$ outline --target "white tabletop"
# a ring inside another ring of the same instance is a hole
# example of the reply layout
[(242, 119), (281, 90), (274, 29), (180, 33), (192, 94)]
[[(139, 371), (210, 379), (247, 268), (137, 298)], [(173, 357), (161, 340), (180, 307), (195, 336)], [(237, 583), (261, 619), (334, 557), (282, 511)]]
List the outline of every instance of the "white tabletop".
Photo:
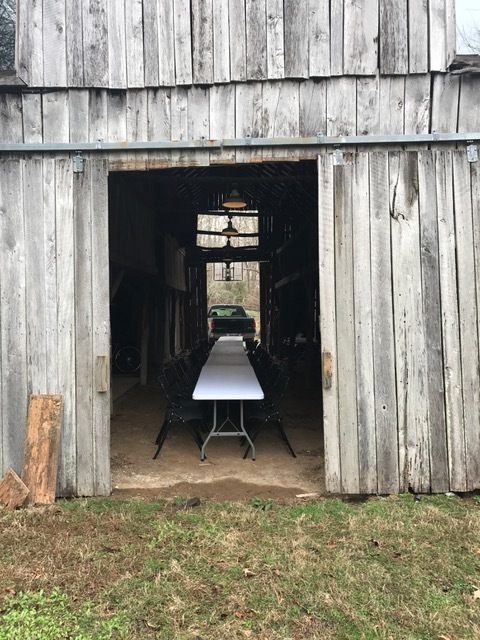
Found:
[(239, 337), (223, 337), (218, 340), (213, 347), (209, 357), (202, 369), (192, 396), (196, 400), (256, 400), (264, 398), (263, 391), (243, 347), (243, 339)]

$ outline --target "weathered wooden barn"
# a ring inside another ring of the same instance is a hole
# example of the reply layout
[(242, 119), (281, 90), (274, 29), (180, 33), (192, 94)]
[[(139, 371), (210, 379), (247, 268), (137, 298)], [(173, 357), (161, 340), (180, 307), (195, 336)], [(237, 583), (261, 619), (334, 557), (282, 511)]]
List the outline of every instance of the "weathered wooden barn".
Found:
[(205, 337), (205, 262), (222, 260), (222, 254), (196, 248), (197, 214), (212, 208), (236, 183), (259, 215), (259, 246), (253, 250), (238, 249), (236, 259), (260, 260), (262, 339), (271, 349), (302, 328), (321, 342), (322, 385), (316, 418), (324, 433), (326, 490), (338, 493), (371, 493), (465, 491), (480, 487), (480, 175), (477, 144), (480, 138), (480, 74), (455, 58), (455, 0), (44, 0), (18, 2), (15, 65), (0, 76), (0, 472), (22, 467), (29, 393), (61, 393), (65, 404), (59, 471), (58, 495), (102, 495), (110, 493), (110, 410), (109, 365), (111, 329), (116, 323), (127, 333), (126, 316), (142, 337), (143, 375), (174, 352)]

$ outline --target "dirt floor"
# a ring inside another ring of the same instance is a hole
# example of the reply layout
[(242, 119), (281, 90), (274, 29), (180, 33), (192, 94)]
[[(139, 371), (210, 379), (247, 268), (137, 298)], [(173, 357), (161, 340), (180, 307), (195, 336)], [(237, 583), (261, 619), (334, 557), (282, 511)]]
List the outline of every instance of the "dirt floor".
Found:
[(114, 414), (111, 421), (111, 451), (113, 496), (141, 495), (171, 498), (176, 496), (197, 497), (205, 499), (241, 501), (256, 497), (263, 499), (273, 498), (278, 500), (293, 498), (301, 494), (324, 493), (324, 466), (321, 421), (320, 389), (318, 384), (306, 389), (301, 363), (297, 363), (290, 375), (289, 387), (281, 406), (284, 417), (284, 426), (297, 457), (291, 456), (273, 424), (265, 426), (255, 441), (257, 450), (256, 461), (242, 459), (244, 451), (238, 438), (216, 438), (209, 441), (206, 451), (207, 458), (202, 463), (196, 444), (186, 429), (180, 424), (173, 427), (157, 459), (151, 459), (156, 449), (155, 440), (163, 420), (166, 404), (162, 390), (154, 381), (143, 387), (136, 385), (114, 402)]

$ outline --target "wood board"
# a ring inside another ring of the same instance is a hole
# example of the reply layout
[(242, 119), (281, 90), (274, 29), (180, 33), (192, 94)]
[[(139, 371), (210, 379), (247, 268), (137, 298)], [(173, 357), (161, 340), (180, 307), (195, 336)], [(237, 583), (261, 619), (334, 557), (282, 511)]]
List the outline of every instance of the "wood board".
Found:
[(63, 413), (63, 397), (59, 395), (30, 395), (24, 462), (21, 479), (28, 488), (29, 492), (27, 500), (28, 504), (49, 504), (54, 502), (57, 475), (60, 435)]

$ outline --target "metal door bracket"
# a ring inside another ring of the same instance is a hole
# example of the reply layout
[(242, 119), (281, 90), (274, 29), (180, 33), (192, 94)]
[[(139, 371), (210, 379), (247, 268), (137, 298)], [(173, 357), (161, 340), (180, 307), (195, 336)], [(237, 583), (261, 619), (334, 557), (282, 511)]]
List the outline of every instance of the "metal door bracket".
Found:
[(336, 166), (340, 166), (344, 164), (344, 154), (342, 150), (338, 148), (335, 148), (333, 152), (333, 165)]
[(84, 159), (79, 151), (73, 158), (73, 172), (76, 173), (83, 173), (84, 169)]
[(467, 152), (467, 158), (470, 163), (473, 163), (478, 161), (478, 149), (477, 145), (473, 144), (473, 142), (469, 141), (466, 148)]

